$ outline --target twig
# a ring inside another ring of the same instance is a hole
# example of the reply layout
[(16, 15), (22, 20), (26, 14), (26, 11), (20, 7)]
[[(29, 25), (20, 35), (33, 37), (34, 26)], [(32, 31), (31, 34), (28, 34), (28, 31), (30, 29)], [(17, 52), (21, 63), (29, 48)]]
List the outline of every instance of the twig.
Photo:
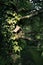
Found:
[(28, 19), (36, 15), (38, 15), (38, 14), (43, 12), (43, 9), (41, 9), (41, 10), (33, 12), (28, 15), (21, 17), (20, 20), (23, 19)]

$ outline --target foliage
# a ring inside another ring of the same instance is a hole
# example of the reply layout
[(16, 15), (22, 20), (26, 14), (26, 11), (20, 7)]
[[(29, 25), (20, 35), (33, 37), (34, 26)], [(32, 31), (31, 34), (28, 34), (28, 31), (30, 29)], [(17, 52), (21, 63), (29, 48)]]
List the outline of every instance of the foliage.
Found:
[[(0, 65), (43, 65), (43, 2), (39, 3), (41, 2), (38, 2), (34, 4), (34, 2), (32, 3), (31, 4), (30, 0), (4, 0), (6, 1), (2, 0), (0, 2), (0, 41), (1, 39), (0, 44)], [(19, 26), (20, 28), (20, 30), (16, 32), (15, 33), (16, 26)]]

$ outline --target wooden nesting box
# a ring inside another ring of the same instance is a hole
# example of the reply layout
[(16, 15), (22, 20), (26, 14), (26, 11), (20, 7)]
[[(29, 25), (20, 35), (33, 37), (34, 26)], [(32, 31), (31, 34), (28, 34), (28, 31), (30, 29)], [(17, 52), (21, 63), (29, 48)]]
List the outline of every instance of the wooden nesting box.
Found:
[(17, 25), (16, 24), (16, 28), (12, 31), (15, 33), (18, 33), (21, 29), (21, 27)]

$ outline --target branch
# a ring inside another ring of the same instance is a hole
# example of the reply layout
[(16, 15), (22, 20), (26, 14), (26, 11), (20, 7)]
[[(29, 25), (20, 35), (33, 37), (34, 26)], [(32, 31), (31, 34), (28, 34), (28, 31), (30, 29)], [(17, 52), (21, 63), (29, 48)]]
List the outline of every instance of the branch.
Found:
[(23, 36), (19, 36), (14, 39), (16, 40), (22, 39), (30, 41), (36, 41), (34, 40), (30, 37)]
[(15, 38), (11, 38), (14, 40), (17, 40), (22, 39), (30, 41), (38, 41), (36, 40), (35, 40), (30, 37), (25, 36), (25, 35), (21, 30), (20, 33), (16, 34), (15, 33)]
[(34, 9), (31, 14), (21, 17), (20, 21), (22, 19), (28, 19), (36, 15), (38, 15), (38, 14), (43, 12), (43, 9), (42, 9), (38, 11), (34, 11)]
[(22, 36), (18, 39), (22, 39), (30, 41), (36, 41), (34, 40), (30, 37)]
[[(33, 42), (39, 41), (39, 40), (42, 41), (42, 39), (33, 39), (33, 38), (29, 37), (28, 36), (25, 36), (25, 33), (24, 32), (22, 32), (22, 30), (21, 31), (19, 31), (19, 33), (16, 32), (15, 36), (10, 39), (13, 39), (14, 40), (24, 39), (24, 40), (33, 41)], [(28, 32), (28, 34), (35, 34), (39, 32)], [(41, 32), (40, 32), (41, 33)], [(26, 34), (27, 34), (27, 33)]]
[(21, 39), (30, 41), (34, 42), (43, 41), (43, 39), (33, 39), (30, 37), (22, 36), (17, 38), (14, 40), (18, 40)]

